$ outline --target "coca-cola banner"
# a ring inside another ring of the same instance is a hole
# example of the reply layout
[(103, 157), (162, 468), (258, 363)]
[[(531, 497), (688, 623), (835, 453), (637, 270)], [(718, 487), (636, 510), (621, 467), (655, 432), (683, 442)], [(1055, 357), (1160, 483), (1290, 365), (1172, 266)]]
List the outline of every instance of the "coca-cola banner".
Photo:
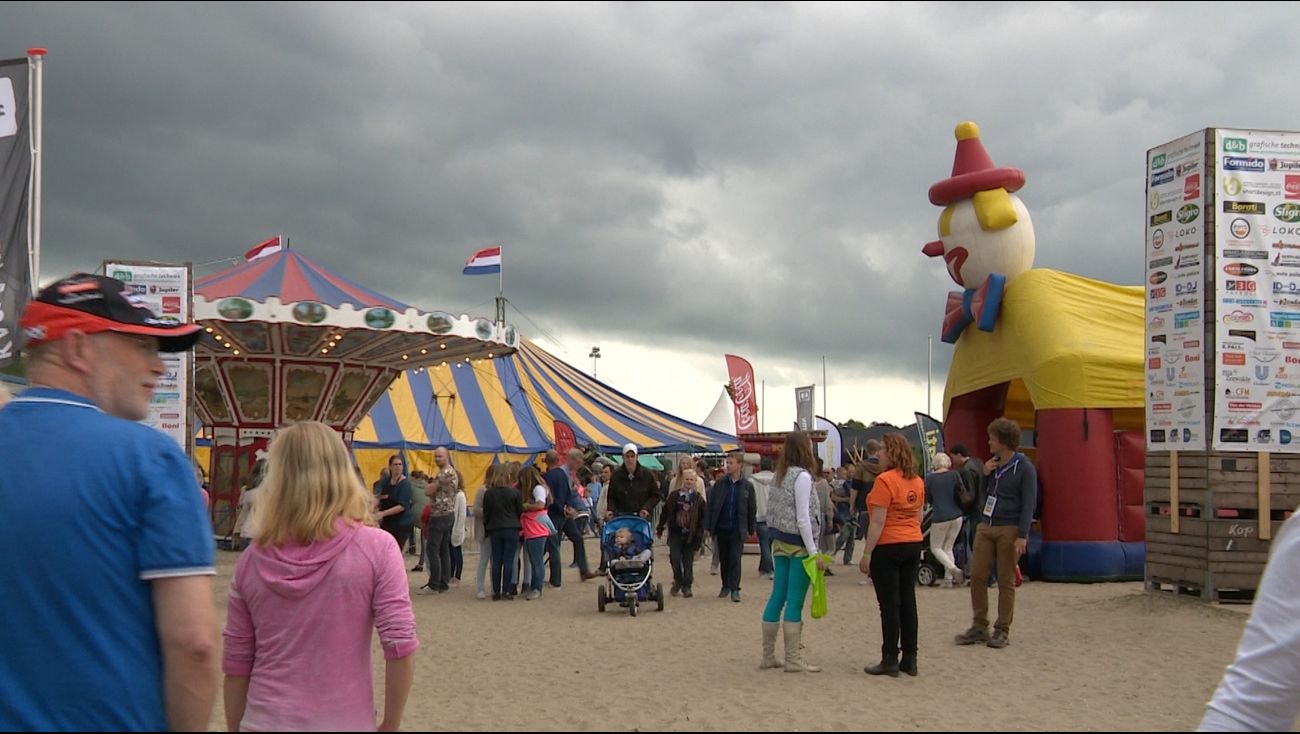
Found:
[(576, 447), (576, 437), (572, 428), (566, 422), (559, 420), (554, 420), (554, 427), (555, 450), (563, 457), (568, 451)]
[(730, 379), (728, 391), (733, 402), (737, 435), (758, 433), (758, 410), (753, 369), (746, 359), (728, 353), (725, 357)]

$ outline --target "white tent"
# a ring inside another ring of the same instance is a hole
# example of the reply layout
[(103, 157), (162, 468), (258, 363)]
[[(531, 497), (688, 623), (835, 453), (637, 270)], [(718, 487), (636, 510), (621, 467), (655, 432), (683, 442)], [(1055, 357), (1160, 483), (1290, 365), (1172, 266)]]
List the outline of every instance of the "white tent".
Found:
[(731, 435), (735, 435), (737, 428), (735, 421), (733, 403), (724, 386), (715, 405), (708, 415), (700, 425)]

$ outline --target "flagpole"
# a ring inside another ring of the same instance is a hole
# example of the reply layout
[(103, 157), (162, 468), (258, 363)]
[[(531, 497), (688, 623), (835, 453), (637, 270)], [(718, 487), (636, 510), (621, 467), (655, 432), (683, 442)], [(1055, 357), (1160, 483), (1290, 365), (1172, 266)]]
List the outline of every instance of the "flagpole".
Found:
[(927, 335), (927, 415), (932, 416), (931, 406), (932, 386), (931, 382), (932, 364), (932, 335)]
[(42, 189), (42, 158), (41, 154), (43, 137), (42, 131), (43, 109), (43, 57), (48, 53), (45, 48), (36, 47), (27, 49), (29, 63), (29, 120), (31, 139), (31, 214), (29, 244), (29, 284), (32, 296), (36, 295), (39, 285), (41, 229), (42, 215), (41, 193)]
[(497, 301), (497, 321), (498, 325), (504, 325), (505, 320), (504, 283), (504, 248), (500, 248), (499, 257), (501, 261), (499, 265), (499, 295)]

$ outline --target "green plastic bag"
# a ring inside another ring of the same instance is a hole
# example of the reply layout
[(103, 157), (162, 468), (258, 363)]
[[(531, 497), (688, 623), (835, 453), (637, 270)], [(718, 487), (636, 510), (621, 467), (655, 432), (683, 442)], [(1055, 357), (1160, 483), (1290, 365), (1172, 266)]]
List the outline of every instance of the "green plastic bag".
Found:
[(817, 554), (802, 560), (803, 567), (810, 579), (810, 584), (812, 591), (811, 613), (812, 619), (820, 619), (826, 615), (828, 609), (826, 589), (824, 578), (824, 570), (817, 567), (817, 559), (822, 558), (828, 567), (832, 561), (832, 557), (826, 554)]

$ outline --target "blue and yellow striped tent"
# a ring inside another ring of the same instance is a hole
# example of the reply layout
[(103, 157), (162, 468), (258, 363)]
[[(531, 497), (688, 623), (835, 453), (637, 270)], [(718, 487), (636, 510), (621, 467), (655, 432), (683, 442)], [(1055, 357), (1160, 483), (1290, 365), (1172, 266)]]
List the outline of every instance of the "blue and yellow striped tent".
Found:
[(405, 373), (397, 379), (357, 427), (353, 439), (353, 449), (367, 477), (378, 474), (390, 453), (403, 452), (412, 468), (431, 470), (431, 450), (444, 445), (454, 452), (456, 465), (466, 474), (467, 483), (494, 461), (541, 453), (553, 446), (556, 419), (571, 427), (579, 446), (595, 445), (601, 452), (618, 454), (625, 443), (635, 443), (643, 451), (720, 451), (737, 447), (736, 438), (673, 416), (628, 397), (559, 360), (525, 339), (516, 353), (508, 357)]

